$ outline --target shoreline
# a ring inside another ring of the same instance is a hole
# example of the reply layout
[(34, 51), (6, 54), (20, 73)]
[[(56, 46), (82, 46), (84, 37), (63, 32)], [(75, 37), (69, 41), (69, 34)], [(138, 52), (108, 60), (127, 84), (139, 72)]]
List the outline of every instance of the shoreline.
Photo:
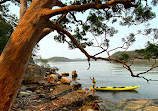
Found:
[(23, 84), (21, 88), (21, 91), (26, 90), (32, 91), (31, 95), (18, 95), (15, 102), (14, 103), (11, 111), (17, 111), (21, 110), (30, 111), (76, 111), (89, 111), (87, 110), (96, 111), (108, 111), (106, 110), (112, 111), (116, 110), (125, 111), (134, 110), (153, 111), (157, 111), (158, 109), (158, 99), (126, 99), (115, 102), (108, 100), (102, 100), (88, 91), (86, 91), (82, 89), (74, 90), (71, 85), (67, 84), (61, 84), (53, 86), (44, 86), (36, 84)]
[[(28, 111), (107, 111), (107, 110), (111, 111), (118, 110), (122, 111), (140, 109), (149, 109), (152, 111), (157, 111), (158, 109), (158, 99), (126, 99), (118, 101), (103, 100), (96, 96), (88, 89), (83, 89), (79, 87), (77, 89), (72, 86), (72, 84), (65, 84), (59, 83), (59, 81), (54, 82), (56, 83), (50, 83), (49, 84), (47, 80), (40, 82), (38, 78), (36, 81), (34, 80), (36, 76), (32, 76), (32, 72), (38, 75), (37, 71), (38, 72), (45, 72), (44, 70), (39, 71), (40, 69), (41, 68), (34, 65), (32, 65), (29, 67), (33, 70), (27, 70), (29, 71), (27, 72), (31, 74), (31, 76), (27, 76), (32, 78), (34, 83), (24, 83), (26, 82), (30, 82), (29, 78), (24, 78), (29, 80), (24, 82), (18, 92), (17, 98), (16, 98), (12, 107), (11, 111), (19, 111), (23, 110)], [(43, 74), (39, 77), (41, 78), (45, 74)], [(58, 76), (60, 74), (54, 73)], [(142, 110), (145, 111), (150, 111), (148, 110)], [(35, 71), (33, 71), (34, 68)]]
[(21, 88), (16, 98), (12, 107), (11, 111), (18, 111), (22, 110), (29, 111), (64, 111), (76, 111), (80, 110), (81, 111), (91, 109), (97, 109), (97, 107), (95, 103), (96, 102), (92, 102), (99, 99), (98, 98), (89, 93), (82, 89), (76, 89), (78, 90), (73, 89), (71, 85), (67, 84), (62, 84), (49, 86), (45, 86), (37, 84), (22, 84)]

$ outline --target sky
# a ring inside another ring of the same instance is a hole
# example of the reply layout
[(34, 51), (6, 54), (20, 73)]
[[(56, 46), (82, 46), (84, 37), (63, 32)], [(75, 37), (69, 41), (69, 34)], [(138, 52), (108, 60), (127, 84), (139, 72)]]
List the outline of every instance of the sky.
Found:
[[(67, 43), (61, 44), (63, 43), (59, 43), (53, 40), (55, 39), (53, 38), (56, 33), (57, 32), (52, 32), (52, 33), (43, 38), (39, 43), (40, 49), (37, 54), (38, 55), (45, 59), (45, 58), (58, 57), (56, 56), (71, 58), (69, 59), (80, 58), (86, 58), (84, 54), (78, 49), (69, 50)], [(116, 24), (112, 26), (116, 28), (117, 29), (119, 29), (119, 33), (110, 39), (110, 48), (108, 49), (114, 49), (114, 48), (122, 46), (121, 38), (128, 36), (128, 34), (132, 32), (135, 33), (137, 32), (137, 29), (141, 29), (145, 27), (143, 25), (139, 25), (130, 27), (120, 26), (117, 24)], [(128, 50), (131, 50), (140, 49), (144, 48), (147, 41), (150, 40), (149, 37), (144, 36), (140, 35), (138, 36), (136, 36), (136, 42), (133, 43)], [(96, 54), (96, 53), (101, 51), (99, 48), (89, 47), (85, 49), (87, 50), (86, 51), (92, 55)], [(11, 13), (16, 14), (19, 18), (19, 8), (13, 4), (11, 4), (10, 7)], [(151, 27), (156, 28), (157, 28), (158, 24), (158, 22), (157, 18), (156, 18), (151, 21), (150, 20)], [(99, 56), (106, 57), (107, 57), (107, 54), (105, 53), (103, 54), (102, 54)], [(82, 19), (83, 17), (83, 15), (80, 15), (79, 14), (78, 19)], [(109, 53), (112, 54), (117, 51), (119, 51), (122, 49), (119, 49)], [(87, 37), (91, 37), (93, 35), (88, 34)], [(154, 11), (158, 10), (156, 9), (158, 8), (154, 8)], [(158, 13), (157, 14), (158, 16)]]

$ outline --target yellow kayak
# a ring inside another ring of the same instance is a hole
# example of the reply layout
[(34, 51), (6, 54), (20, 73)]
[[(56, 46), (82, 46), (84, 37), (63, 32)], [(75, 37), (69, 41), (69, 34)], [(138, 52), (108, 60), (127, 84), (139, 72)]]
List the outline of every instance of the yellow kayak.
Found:
[[(112, 87), (108, 86), (104, 87), (94, 87), (95, 90), (100, 90), (113, 91), (120, 91), (133, 90), (137, 89), (140, 85), (136, 86), (122, 86)], [(90, 89), (93, 89), (93, 87), (90, 87)]]

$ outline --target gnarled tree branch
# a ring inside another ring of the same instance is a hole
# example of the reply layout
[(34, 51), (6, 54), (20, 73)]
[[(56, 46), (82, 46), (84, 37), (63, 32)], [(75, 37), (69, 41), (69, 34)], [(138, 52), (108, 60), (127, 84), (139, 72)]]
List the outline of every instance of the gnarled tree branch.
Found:
[(21, 7), (20, 8), (20, 15), (19, 22), (20, 22), (24, 15), (27, 9), (27, 0), (20, 0)]
[[(72, 11), (83, 11), (89, 9), (102, 9), (109, 8), (114, 5), (116, 4), (120, 4), (118, 3), (123, 4), (129, 3), (133, 4), (131, 2), (135, 1), (133, 0), (111, 0), (109, 1), (104, 4), (99, 4), (96, 6), (95, 2), (91, 3), (89, 3), (81, 5), (73, 5), (67, 6), (57, 9), (51, 10), (47, 10), (46, 8), (46, 12), (45, 15), (49, 15), (47, 16), (51, 17), (55, 15), (66, 13)], [(131, 5), (131, 7), (135, 7), (135, 5)]]
[[(50, 27), (54, 29), (55, 30), (60, 31), (58, 32), (62, 32), (62, 34), (64, 34), (70, 38), (74, 45), (75, 44), (81, 51), (82, 52), (83, 52), (88, 59), (89, 67), (90, 65), (90, 59), (94, 59), (95, 61), (99, 60), (110, 61), (114, 61), (119, 63), (123, 65), (122, 66), (128, 70), (131, 74), (132, 77), (136, 77), (145, 79), (147, 82), (152, 81), (156, 81), (158, 80), (153, 80), (145, 78), (145, 77), (139, 75), (144, 74), (142, 73), (136, 74), (134, 74), (131, 68), (131, 65), (128, 65), (127, 63), (117, 59), (113, 59), (109, 57), (110, 58), (97, 57), (89, 55), (89, 54), (77, 41), (69, 32), (62, 28), (58, 25), (51, 22), (50, 25)], [(152, 68), (145, 72), (144, 73), (147, 73), (148, 72), (157, 67), (158, 67), (158, 66), (156, 66)]]

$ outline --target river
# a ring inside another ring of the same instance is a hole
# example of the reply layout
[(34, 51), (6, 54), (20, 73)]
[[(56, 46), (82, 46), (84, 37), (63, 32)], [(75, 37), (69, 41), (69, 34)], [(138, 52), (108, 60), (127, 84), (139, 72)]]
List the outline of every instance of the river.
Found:
[[(77, 81), (80, 83), (81, 83), (83, 88), (88, 88), (92, 86), (92, 82), (89, 77), (95, 77), (96, 81), (96, 86), (131, 86), (140, 85), (140, 87), (134, 91), (126, 91), (116, 92), (102, 91), (98, 91), (95, 93), (100, 99), (104, 99), (114, 101), (118, 101), (124, 99), (157, 99), (158, 97), (158, 81), (152, 81), (148, 83), (147, 82), (146, 80), (138, 78), (131, 77), (129, 71), (128, 71), (119, 64), (106, 62), (104, 61), (92, 61), (90, 65), (90, 69), (88, 70), (87, 70), (89, 66), (88, 67), (88, 62), (84, 61), (82, 62), (49, 62), (49, 64), (51, 67), (55, 67), (59, 68), (58, 74), (59, 73), (64, 72), (68, 72), (71, 74), (72, 71), (75, 70), (77, 71), (78, 77), (80, 80)], [(132, 65), (132, 68), (135, 74), (136, 73), (141, 72), (146, 70), (150, 67), (149, 66), (141, 65)], [(158, 69), (155, 69), (149, 73), (148, 73), (144, 76), (146, 77), (158, 80)], [(70, 74), (70, 76), (69, 79), (71, 76)]]

